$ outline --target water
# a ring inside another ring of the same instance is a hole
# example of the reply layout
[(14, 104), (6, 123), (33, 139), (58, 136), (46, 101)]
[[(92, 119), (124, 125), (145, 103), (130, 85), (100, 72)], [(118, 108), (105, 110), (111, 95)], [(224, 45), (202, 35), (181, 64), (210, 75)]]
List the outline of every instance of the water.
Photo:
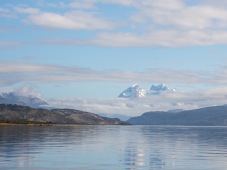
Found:
[(5, 170), (226, 170), (227, 164), (227, 127), (172, 127), (150, 126), (58, 126), (44, 127), (34, 126), (0, 126), (0, 169)]

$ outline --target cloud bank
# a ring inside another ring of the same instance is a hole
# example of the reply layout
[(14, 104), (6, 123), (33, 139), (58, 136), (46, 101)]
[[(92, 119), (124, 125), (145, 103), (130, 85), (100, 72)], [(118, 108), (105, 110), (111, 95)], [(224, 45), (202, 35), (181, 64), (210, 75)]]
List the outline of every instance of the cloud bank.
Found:
[[(182, 0), (140, 0), (112, 0), (108, 1), (102, 0), (96, 0), (78, 1), (72, 0), (68, 2), (58, 1), (59, 2), (39, 1), (35, 5), (31, 6), (20, 4), (14, 7), (4, 6), (0, 8), (0, 17), (5, 18), (19, 19), (24, 24), (37, 26), (43, 28), (62, 30), (80, 31), (82, 30), (90, 32), (90, 37), (72, 38), (65, 36), (53, 39), (40, 38), (35, 40), (36, 43), (45, 43), (51, 45), (89, 45), (113, 47), (145, 47), (156, 46), (173, 47), (196, 46), (203, 46), (221, 44), (227, 44), (227, 3), (220, 0), (220, 4), (212, 1), (203, 1), (193, 2)], [(104, 9), (109, 7), (110, 5), (124, 15), (110, 14)]]
[[(35, 84), (39, 83), (44, 84), (52, 84), (59, 83), (63, 84), (67, 82), (77, 83), (80, 82), (96, 82), (98, 81), (119, 83), (144, 82), (150, 83), (151, 82), (161, 82), (169, 84), (173, 83), (176, 84), (187, 85), (191, 84), (196, 86), (201, 85), (210, 85), (209, 89), (200, 90), (188, 92), (168, 93), (163, 93), (160, 95), (137, 99), (132, 100), (128, 99), (112, 98), (103, 99), (67, 98), (52, 99), (48, 98), (45, 99), (51, 106), (65, 108), (73, 108), (97, 113), (120, 114), (125, 114), (131, 116), (142, 114), (143, 112), (161, 110), (184, 109), (192, 109), (214, 105), (222, 105), (227, 103), (227, 88), (223, 87), (223, 85), (227, 84), (226, 68), (222, 68), (215, 72), (200, 71), (155, 69), (141, 72), (137, 71), (107, 70), (99, 71), (87, 68), (75, 67), (71, 67), (52, 65), (29, 64), (25, 63), (8, 63), (2, 62), (0, 65), (0, 85), (1, 87), (20, 84)], [(24, 87), (16, 90), (16, 92), (29, 95), (42, 96), (30, 87)]]
[(70, 98), (58, 99), (48, 99), (48, 102), (53, 106), (58, 107), (79, 109), (97, 113), (118, 114), (123, 114), (129, 116), (136, 116), (140, 115), (145, 112), (152, 111), (165, 111), (179, 109), (189, 110), (203, 107), (227, 104), (227, 88), (220, 88), (206, 91), (194, 91), (185, 93), (181, 92), (177, 93), (163, 93), (160, 95), (136, 99), (127, 99), (117, 98), (109, 99), (111, 98), (105, 99), (84, 99), (74, 98), (68, 99)]

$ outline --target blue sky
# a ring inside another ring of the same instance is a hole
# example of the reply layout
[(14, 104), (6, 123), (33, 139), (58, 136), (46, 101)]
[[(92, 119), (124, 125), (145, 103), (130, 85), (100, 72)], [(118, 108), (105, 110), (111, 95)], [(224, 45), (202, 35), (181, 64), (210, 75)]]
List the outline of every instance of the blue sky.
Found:
[[(46, 100), (53, 105), (82, 109), (98, 113), (102, 112), (131, 114), (132, 110), (128, 105), (131, 101), (123, 101), (116, 98), (125, 88), (137, 83), (143, 88), (149, 89), (152, 84), (165, 83), (171, 88), (175, 88), (182, 93), (178, 96), (159, 96), (161, 101), (165, 101), (165, 103), (154, 101), (148, 104), (144, 100), (136, 103), (145, 102), (146, 106), (134, 106), (134, 112), (154, 110), (165, 110), (178, 108), (189, 109), (210, 105), (225, 104), (227, 91), (227, 75), (227, 53), (226, 49), (227, 39), (227, 2), (223, 0), (212, 1), (208, 0), (193, 1), (185, 0), (99, 0), (59, 0), (55, 1), (47, 0), (30, 1), (24, 0), (16, 1), (0, 1), (0, 81), (1, 91), (20, 91), (26, 95), (36, 95)], [(181, 101), (179, 106), (171, 104), (174, 99)], [(80, 104), (72, 104), (76, 102)]]

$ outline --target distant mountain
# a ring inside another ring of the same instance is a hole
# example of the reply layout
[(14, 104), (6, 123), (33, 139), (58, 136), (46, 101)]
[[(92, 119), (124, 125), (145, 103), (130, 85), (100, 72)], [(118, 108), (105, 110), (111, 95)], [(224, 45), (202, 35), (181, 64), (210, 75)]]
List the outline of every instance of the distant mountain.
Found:
[(131, 118), (131, 116), (129, 116), (121, 114), (109, 114), (101, 113), (98, 115), (110, 118), (117, 118), (123, 121), (125, 121)]
[(140, 86), (136, 84), (134, 85), (133, 85), (122, 92), (118, 97), (121, 98), (133, 98), (144, 97), (146, 94), (146, 90), (139, 87)]
[(207, 107), (199, 109), (194, 110), (182, 111), (177, 111), (159, 112), (161, 111), (153, 112), (148, 112), (141, 115), (141, 116), (130, 118), (130, 119), (126, 121), (131, 124), (138, 125), (177, 125), (198, 126), (227, 126), (227, 106), (215, 106), (211, 107)]
[(11, 93), (1, 93), (0, 96), (0, 104), (15, 104), (25, 106), (29, 106), (34, 108), (38, 108), (43, 106), (48, 105), (48, 103), (36, 97), (32, 96), (23, 96), (18, 94), (14, 92), (9, 92)]
[(169, 92), (174, 92), (178, 91), (175, 89), (171, 89), (167, 86), (165, 84), (161, 84), (157, 85), (153, 84), (150, 88), (150, 89), (147, 94), (149, 95), (149, 94), (153, 95), (156, 94), (160, 94), (162, 92), (166, 92), (164, 91)]
[(55, 109), (51, 110), (41, 109), (32, 108), (27, 106), (13, 105), (0, 104), (0, 122), (9, 123), (39, 123), (66, 124), (70, 124), (91, 125), (126, 125), (129, 123), (122, 121), (118, 120), (120, 119), (115, 119), (103, 117), (96, 114), (72, 109)]
[(163, 92), (174, 92), (178, 91), (176, 89), (172, 89), (168, 88), (165, 84), (161, 84), (157, 85), (153, 84), (150, 88), (151, 89), (146, 89), (140, 88), (138, 84), (134, 84), (136, 85), (133, 85), (122, 92), (118, 97), (121, 98), (140, 98), (153, 95), (158, 95)]

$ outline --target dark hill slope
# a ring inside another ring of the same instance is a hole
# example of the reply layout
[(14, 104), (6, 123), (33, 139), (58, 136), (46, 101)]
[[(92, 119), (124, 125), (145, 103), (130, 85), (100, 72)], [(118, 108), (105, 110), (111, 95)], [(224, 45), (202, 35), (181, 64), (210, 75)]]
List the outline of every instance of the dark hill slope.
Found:
[(20, 123), (35, 122), (33, 123), (44, 123), (65, 124), (74, 124), (95, 125), (120, 125), (129, 124), (118, 119), (113, 119), (99, 116), (99, 115), (92, 113), (71, 109), (55, 109), (51, 110), (41, 109), (32, 108), (25, 106), (0, 104), (0, 120), (1, 122)]
[(174, 113), (175, 112), (147, 112), (140, 116), (131, 118), (127, 121), (128, 123), (138, 125), (178, 125), (199, 126), (226, 126), (227, 124), (227, 106), (215, 106), (213, 107), (208, 107), (194, 110), (182, 111)]

